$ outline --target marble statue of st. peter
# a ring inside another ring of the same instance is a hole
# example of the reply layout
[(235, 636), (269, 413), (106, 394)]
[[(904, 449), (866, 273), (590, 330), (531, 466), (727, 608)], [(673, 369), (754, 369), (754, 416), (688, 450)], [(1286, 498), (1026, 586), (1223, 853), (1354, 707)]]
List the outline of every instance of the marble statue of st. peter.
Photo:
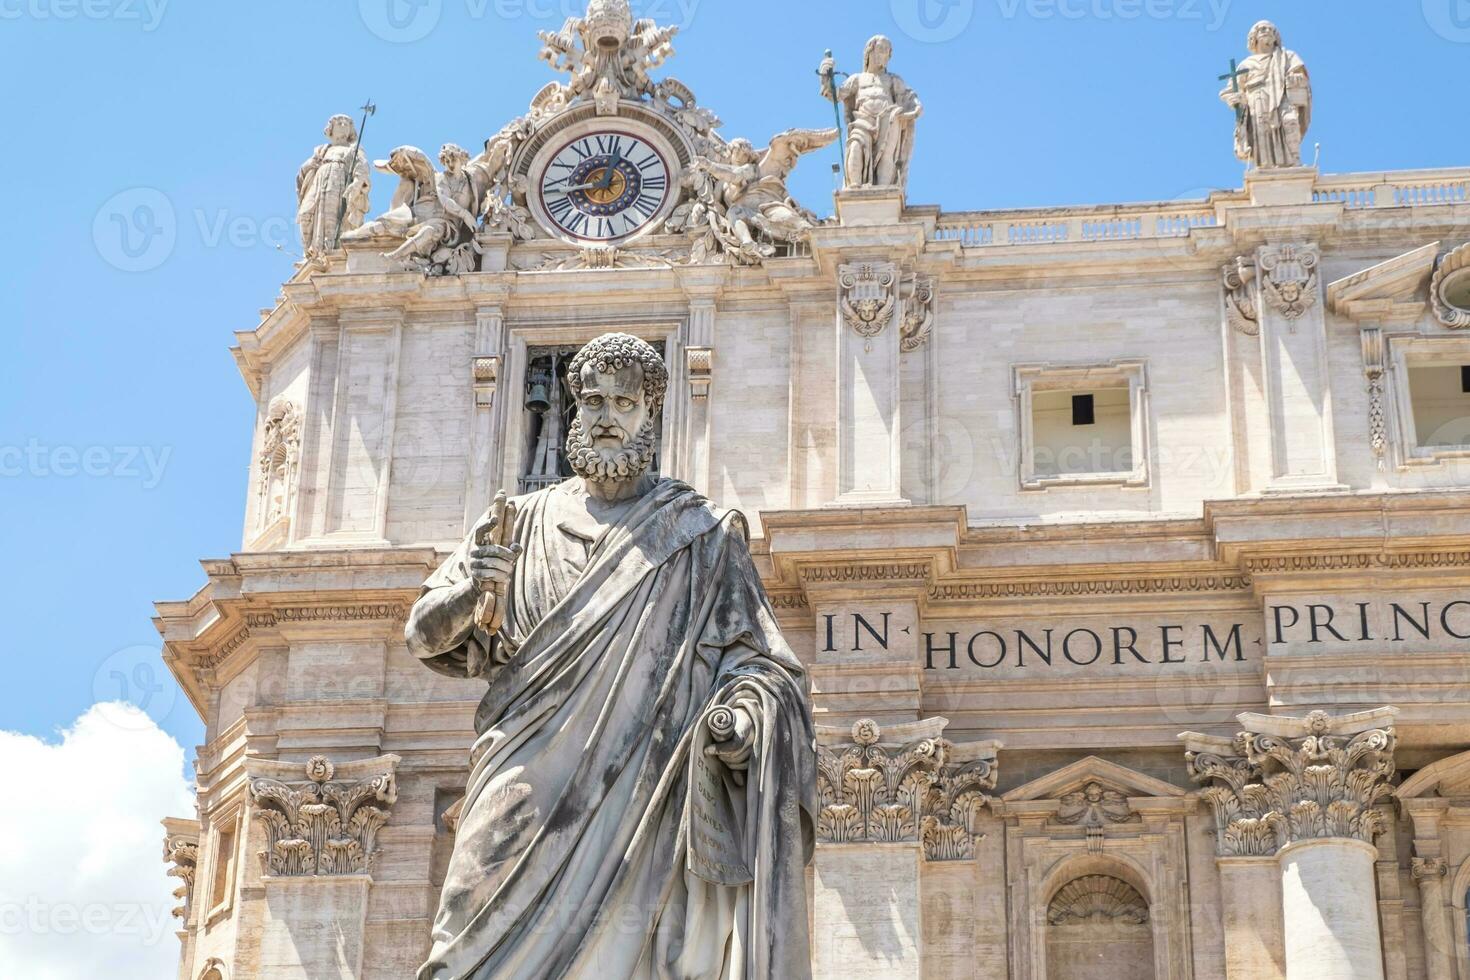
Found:
[(459, 676), (484, 676), (490, 687), (477, 713), (470, 775), (423, 980), (799, 980), (810, 976), (804, 872), (813, 850), (815, 745), (800, 665), (782, 638), (749, 553), (741, 515), (721, 511), (687, 485), (650, 475), (656, 423), (670, 378), (656, 350), (632, 336), (609, 333), (585, 347), (571, 365), (567, 381), (580, 410), (567, 446), (575, 478), (493, 509), (425, 586), (405, 632), (411, 650), (433, 669)]

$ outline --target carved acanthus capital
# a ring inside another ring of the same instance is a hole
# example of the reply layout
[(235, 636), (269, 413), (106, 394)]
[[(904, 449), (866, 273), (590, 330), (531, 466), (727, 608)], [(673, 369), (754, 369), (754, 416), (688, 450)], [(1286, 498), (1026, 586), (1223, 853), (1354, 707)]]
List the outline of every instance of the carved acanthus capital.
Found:
[(980, 813), (997, 781), (996, 742), (984, 742), (957, 746), (942, 738), (943, 718), (895, 727), (888, 734), (873, 720), (860, 720), (844, 738), (835, 737), (835, 730), (819, 729), (818, 782), (820, 805), (818, 840), (828, 844), (919, 842), (927, 859), (935, 861), (962, 860), (973, 857)]
[(1232, 741), (1188, 733), (1183, 736), (1192, 778), (1207, 786), (1202, 795), (1214, 807), (1221, 855), (1270, 855), (1288, 843), (1319, 839), (1349, 839), (1370, 842), (1383, 829), (1384, 817), (1375, 806), (1390, 795), (1396, 734), (1391, 725), (1393, 708), (1338, 717), (1317, 710), (1302, 718), (1242, 714), (1239, 719), (1247, 728)]
[(892, 263), (862, 263), (841, 266), (839, 270), (839, 304), (845, 323), (859, 335), (869, 342), (883, 332), (892, 321), (898, 305), (898, 267)]
[(169, 877), (178, 878), (181, 884), (172, 894), (181, 903), (172, 910), (173, 917), (186, 921), (192, 902), (198, 864), (200, 839), (200, 828), (197, 820), (164, 820), (165, 832), (163, 859), (169, 866), (166, 873)]
[(902, 287), (904, 306), (901, 327), (900, 348), (905, 354), (918, 350), (928, 342), (933, 330), (935, 313), (935, 278), (912, 273), (904, 276)]
[(1320, 250), (1317, 245), (1301, 244), (1267, 245), (1258, 250), (1256, 262), (1262, 289), (1269, 307), (1291, 322), (1297, 320), (1318, 302), (1318, 269), (1320, 262)]
[(387, 821), (396, 798), (395, 770), (400, 758), (391, 756), (336, 766), (321, 755), (302, 765), (259, 760), (247, 761), (250, 797), (256, 816), (266, 828), (267, 848), (259, 854), (266, 875), (291, 877), (369, 873), (376, 855), (376, 834)]
[(1254, 262), (1241, 256), (1232, 264), (1225, 266), (1222, 270), (1226, 313), (1228, 321), (1235, 330), (1247, 336), (1258, 336), (1260, 332), (1259, 317), (1259, 287)]

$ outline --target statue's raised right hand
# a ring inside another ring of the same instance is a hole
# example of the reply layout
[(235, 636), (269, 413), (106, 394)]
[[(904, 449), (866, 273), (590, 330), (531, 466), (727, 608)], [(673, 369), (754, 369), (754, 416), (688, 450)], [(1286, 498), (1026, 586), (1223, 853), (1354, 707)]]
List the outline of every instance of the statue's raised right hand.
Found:
[(479, 592), (503, 595), (523, 549), (520, 544), (510, 541), (514, 523), (514, 504), (507, 504), (503, 510), (499, 507), (494, 508), (481, 519), (472, 532), (473, 543), (469, 552), (468, 570)]

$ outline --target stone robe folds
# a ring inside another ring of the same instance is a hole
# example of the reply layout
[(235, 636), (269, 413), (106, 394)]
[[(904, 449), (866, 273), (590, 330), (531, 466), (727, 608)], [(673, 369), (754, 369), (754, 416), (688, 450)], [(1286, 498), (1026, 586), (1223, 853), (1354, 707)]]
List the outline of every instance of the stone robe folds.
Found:
[(1278, 47), (1270, 52), (1252, 55), (1238, 69), (1245, 98), (1245, 111), (1238, 122), (1236, 132), (1236, 152), (1239, 159), (1250, 162), (1263, 169), (1301, 166), (1301, 145), (1310, 126), (1311, 108), (1310, 80), (1305, 65), (1295, 52)]
[[(812, 852), (815, 808), (815, 740), (800, 681), (801, 667), (781, 637), (747, 550), (743, 518), (720, 513), (689, 487), (665, 479), (596, 541), (586, 541), (558, 517), (576, 484), (550, 488), (519, 500), (513, 539), (525, 547), (510, 587), (505, 624), (498, 639), (477, 631), (464, 646), (427, 663), (461, 677), (488, 662), (489, 690), (477, 714), (472, 768), (423, 980), (595, 978), (599, 980), (794, 980), (810, 976), (804, 874)], [(713, 707), (743, 704), (755, 721), (755, 747), (746, 773), (735, 773), (702, 750), (711, 741), (705, 721)], [(425, 591), (464, 581), (468, 542), (426, 583)]]

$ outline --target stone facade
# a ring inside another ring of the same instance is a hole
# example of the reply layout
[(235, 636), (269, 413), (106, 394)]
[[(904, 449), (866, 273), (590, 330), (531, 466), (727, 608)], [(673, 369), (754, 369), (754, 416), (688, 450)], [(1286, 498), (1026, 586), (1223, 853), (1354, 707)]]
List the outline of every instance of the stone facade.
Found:
[[(830, 133), (785, 134), (760, 153), (718, 136), (713, 113), (645, 72), (672, 52), (672, 34), (620, 26), (613, 1), (546, 42), (574, 60), (605, 31), (630, 54), (617, 73), (548, 91), (463, 171), (502, 193), (475, 228), (436, 224), (412, 262), (385, 259), (418, 233), (370, 224), (312, 255), (233, 353), (260, 409), (241, 552), (203, 564), (209, 581), (191, 600), (158, 604), (166, 660), (208, 729), (198, 753), (198, 821), (168, 820), (165, 855), (180, 888), (181, 978), (406, 978), (423, 960), (464, 785), (479, 683), (427, 672), (406, 650), (402, 626), (421, 584), (499, 491), (557, 476), (555, 353), (615, 328), (659, 345), (672, 374), (656, 465), (751, 519), (754, 554), (786, 636), (808, 667), (819, 727), (821, 826), (810, 880), (814, 971), (819, 978), (1470, 978), (1470, 729), (1465, 684), (1470, 657), (1470, 170), (1326, 176), (1309, 167), (1262, 167), (1204, 201), (1008, 212), (950, 212), (852, 177), (823, 222), (784, 195), (746, 200), (740, 169), (781, 182), (799, 153), (836, 144)], [(649, 227), (617, 243), (584, 247), (551, 227), (516, 182), (563, 122), (590, 134), (607, 117), (634, 121), (688, 178)]]

